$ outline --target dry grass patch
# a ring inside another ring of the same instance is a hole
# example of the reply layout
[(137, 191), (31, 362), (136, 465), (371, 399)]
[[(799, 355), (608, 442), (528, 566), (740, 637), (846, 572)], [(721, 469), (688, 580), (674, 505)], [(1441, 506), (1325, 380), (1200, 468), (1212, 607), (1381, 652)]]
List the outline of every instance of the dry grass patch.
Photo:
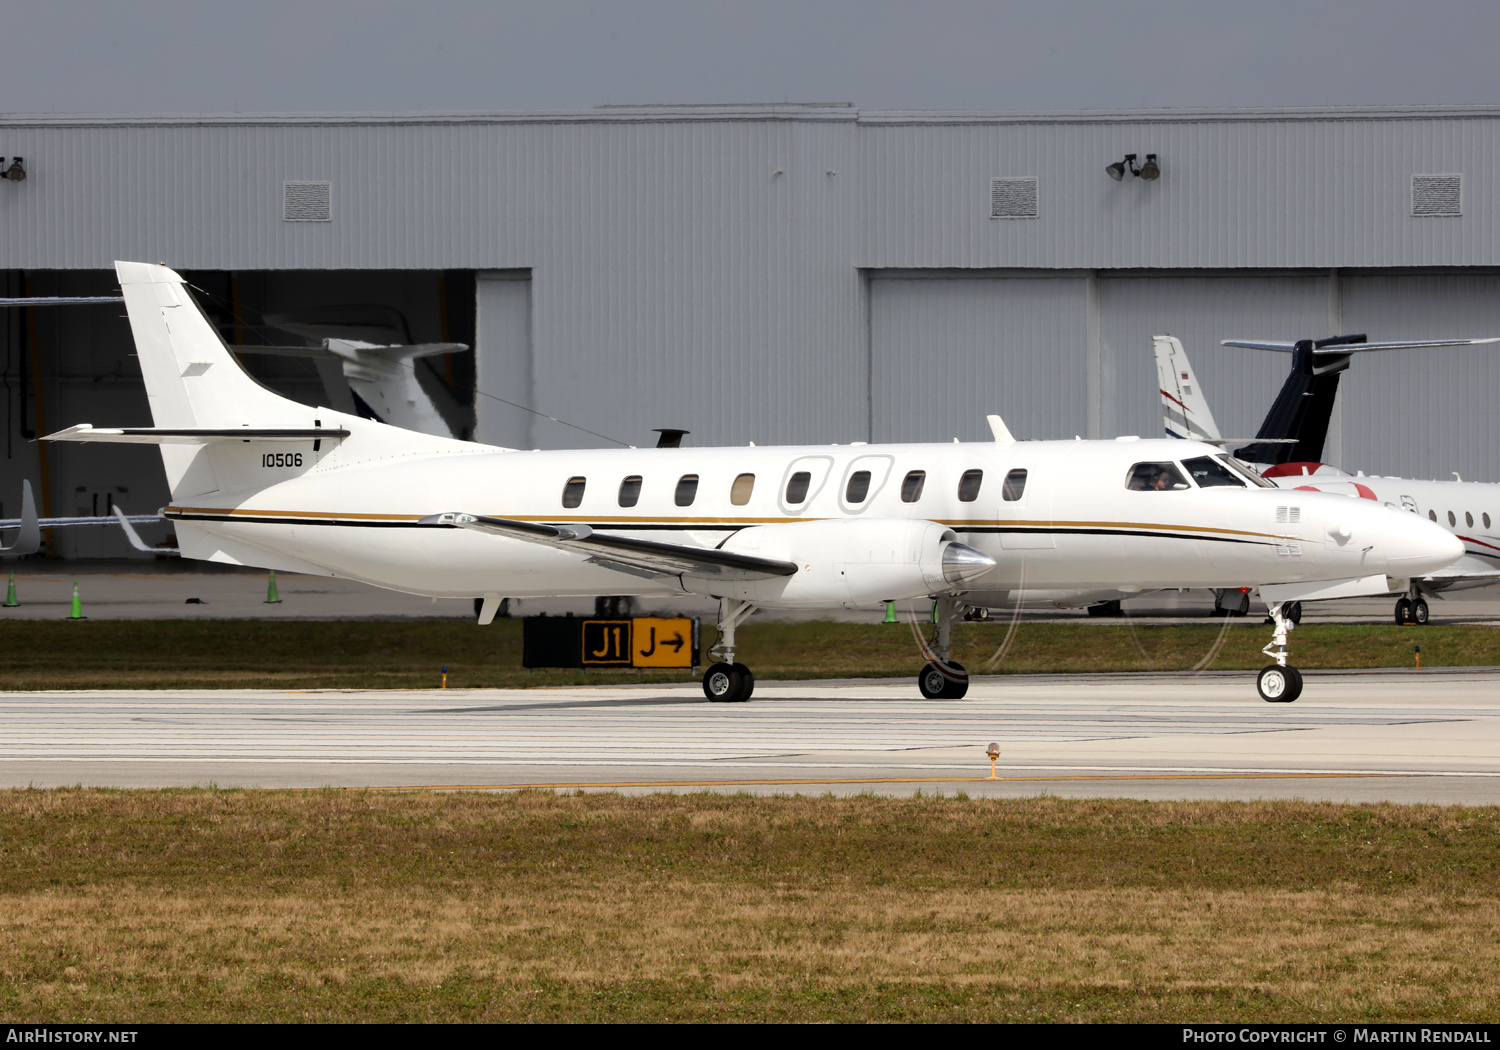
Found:
[(73, 790), (0, 793), (0, 1001), (10, 1016), (30, 1020), (926, 1019), (1335, 1020), (1492, 1020), (1500, 962), (1500, 814), (1491, 809), (1275, 804), (764, 798), (711, 796), (393, 795), (352, 792), (106, 792)]

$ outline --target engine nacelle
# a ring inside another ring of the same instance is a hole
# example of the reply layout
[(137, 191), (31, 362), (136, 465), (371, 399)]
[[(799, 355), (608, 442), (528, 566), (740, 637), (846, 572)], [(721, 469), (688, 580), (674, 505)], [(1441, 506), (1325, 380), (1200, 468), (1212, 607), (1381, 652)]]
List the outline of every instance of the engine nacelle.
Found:
[(793, 576), (745, 582), (714, 576), (684, 576), (684, 585), (693, 592), (780, 606), (862, 606), (888, 599), (908, 599), (961, 590), (966, 581), (979, 577), (995, 566), (993, 559), (972, 547), (956, 541), (954, 531), (932, 521), (903, 519), (831, 519), (751, 527), (740, 531), (723, 544), (723, 550), (796, 563), (800, 570)]

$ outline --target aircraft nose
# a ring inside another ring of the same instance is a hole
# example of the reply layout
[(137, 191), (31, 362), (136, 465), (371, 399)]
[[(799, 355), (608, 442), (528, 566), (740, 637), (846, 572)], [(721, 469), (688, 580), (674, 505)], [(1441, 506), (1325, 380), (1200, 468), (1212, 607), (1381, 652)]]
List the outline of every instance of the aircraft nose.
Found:
[(1464, 554), (1464, 545), (1458, 537), (1432, 522), (1410, 515), (1399, 515), (1400, 528), (1387, 544), (1386, 557), (1389, 573), (1394, 576), (1415, 576), (1437, 571), (1450, 565)]

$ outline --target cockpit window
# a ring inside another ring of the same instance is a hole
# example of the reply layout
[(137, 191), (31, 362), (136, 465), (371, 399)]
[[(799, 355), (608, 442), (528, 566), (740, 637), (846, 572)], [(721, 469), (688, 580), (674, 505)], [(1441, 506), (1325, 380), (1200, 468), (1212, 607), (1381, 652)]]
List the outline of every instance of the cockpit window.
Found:
[(1275, 485), (1242, 463), (1227, 455), (1219, 455), (1212, 458), (1221, 462), (1227, 467), (1238, 475), (1244, 478), (1253, 486), (1264, 488), (1275, 488)]
[(1126, 488), (1133, 491), (1162, 491), (1188, 489), (1190, 486), (1176, 465), (1170, 462), (1149, 462), (1135, 464), (1127, 474)]
[(1246, 487), (1246, 481), (1235, 474), (1223, 463), (1212, 457), (1204, 456), (1183, 461), (1183, 465), (1199, 488), (1222, 487)]

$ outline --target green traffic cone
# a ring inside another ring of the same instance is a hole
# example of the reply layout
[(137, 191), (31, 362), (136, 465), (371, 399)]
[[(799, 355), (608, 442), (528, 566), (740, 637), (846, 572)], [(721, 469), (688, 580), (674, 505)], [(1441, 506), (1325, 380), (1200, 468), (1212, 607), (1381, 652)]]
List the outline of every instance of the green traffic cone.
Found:
[(939, 624), (938, 604), (935, 600), (932, 604), (930, 616), (930, 622), (933, 624)]
[(85, 618), (82, 613), (81, 604), (77, 578), (74, 581), (70, 614), (68, 618), (74, 620), (81, 620)]
[(277, 587), (275, 574), (275, 570), (270, 570), (268, 589), (267, 596), (263, 604), (277, 604), (281, 603)]
[(4, 605), (7, 608), (18, 607), (20, 604), (17, 598), (16, 586), (13, 571), (9, 575), (9, 580), (6, 599)]
[(898, 622), (894, 601), (887, 601), (885, 604), (885, 616), (883, 622), (889, 624)]

